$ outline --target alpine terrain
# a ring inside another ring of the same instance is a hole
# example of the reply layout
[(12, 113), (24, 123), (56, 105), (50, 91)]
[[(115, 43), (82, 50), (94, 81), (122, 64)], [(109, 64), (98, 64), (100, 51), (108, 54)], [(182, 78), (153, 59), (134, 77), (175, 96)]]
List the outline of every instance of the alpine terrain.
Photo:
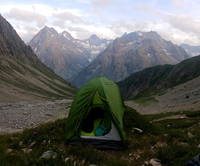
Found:
[(100, 52), (104, 50), (110, 41), (105, 39), (101, 39), (96, 36), (97, 35), (92, 35), (89, 39), (83, 40), (75, 39), (66, 31), (61, 32), (63, 33), (58, 33), (54, 28), (50, 28), (46, 26), (38, 32), (30, 42), (29, 44), (32, 48), (40, 60), (49, 67), (57, 74), (64, 78), (66, 80), (71, 81), (74, 76), (76, 75), (92, 61)]
[(76, 78), (72, 81), (75, 85), (80, 86), (92, 78), (100, 76), (105, 76), (115, 81), (119, 81), (124, 79), (128, 76), (133, 73), (141, 70), (145, 68), (161, 64), (175, 64), (189, 57), (189, 56), (184, 49), (176, 45), (169, 41), (165, 40), (155, 32), (151, 31), (152, 32), (134, 32), (129, 34), (125, 33), (124, 35), (119, 38), (115, 39), (103, 52), (84, 69), (80, 72)]

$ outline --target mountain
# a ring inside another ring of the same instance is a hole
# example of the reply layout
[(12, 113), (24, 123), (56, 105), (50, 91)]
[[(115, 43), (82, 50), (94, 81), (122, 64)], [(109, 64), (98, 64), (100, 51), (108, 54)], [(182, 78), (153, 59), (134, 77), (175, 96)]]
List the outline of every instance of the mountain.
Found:
[(162, 65), (149, 68), (143, 70), (139, 72), (133, 74), (124, 80), (118, 83), (119, 86), (124, 97), (128, 99), (135, 98), (133, 97), (144, 95), (150, 95), (154, 93), (163, 93), (163, 90), (165, 90), (169, 88), (172, 88), (176, 86), (184, 83), (200, 76), (200, 56), (197, 56), (183, 61), (175, 65)]
[(186, 44), (181, 44), (180, 46), (185, 49), (186, 52), (191, 56), (196, 56), (200, 54), (200, 46), (193, 46)]
[(76, 43), (78, 43), (82, 45), (82, 47), (84, 47), (89, 53), (88, 58), (89, 62), (90, 62), (95, 59), (98, 55), (99, 54), (106, 49), (108, 45), (113, 41), (111, 40), (100, 38), (98, 36), (94, 34), (92, 35), (87, 39), (85, 40), (79, 40), (77, 39), (73, 41)]
[(41, 30), (40, 30), (38, 34), (31, 40), (29, 44), (32, 48), (41, 61), (49, 67), (57, 74), (67, 80), (70, 81), (71, 78), (78, 73), (78, 72), (89, 64), (89, 62), (86, 57), (90, 53), (80, 45), (77, 45), (77, 44), (73, 42), (73, 38), (72, 37), (69, 33), (65, 32), (64, 32), (60, 34), (54, 29), (46, 26)]
[(107, 48), (94, 60), (85, 69), (81, 71), (78, 75), (72, 82), (78, 86), (82, 85), (89, 80), (94, 77), (105, 76), (115, 81), (119, 81), (124, 79), (128, 76), (133, 73), (141, 70), (145, 68), (161, 64), (175, 64), (189, 57), (189, 56), (184, 49), (176, 45), (169, 41), (162, 39), (156, 32), (150, 31), (152, 32), (134, 32), (127, 34), (127, 33), (111, 42)]
[(40, 30), (38, 34), (31, 40), (29, 44), (32, 48), (41, 61), (49, 67), (57, 74), (69, 81), (71, 81), (74, 76), (76, 75), (92, 61), (97, 55), (100, 52), (107, 46), (107, 40), (101, 39), (94, 35), (92, 35), (89, 39), (85, 40), (74, 39), (71, 35), (71, 34), (66, 31), (63, 31), (63, 32), (59, 34), (55, 29), (45, 26), (44, 28)]
[[(47, 99), (72, 97), (75, 89), (68, 83), (58, 76), (51, 70), (44, 65), (37, 57), (32, 50), (31, 47), (26, 45), (21, 39), (16, 32), (8, 22), (0, 15), (0, 93), (0, 102), (7, 101), (31, 100), (36, 99)], [(52, 31), (54, 29), (49, 29)]]

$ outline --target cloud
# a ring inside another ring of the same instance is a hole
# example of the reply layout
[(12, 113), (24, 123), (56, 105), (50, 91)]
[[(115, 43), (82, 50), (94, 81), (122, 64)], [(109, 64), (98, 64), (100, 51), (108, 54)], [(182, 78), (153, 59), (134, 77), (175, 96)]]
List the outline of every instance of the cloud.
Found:
[(83, 19), (79, 16), (73, 14), (67, 11), (63, 11), (65, 12), (57, 12), (52, 14), (52, 16), (55, 20), (53, 24), (61, 27), (64, 27), (64, 25), (67, 21), (67, 23), (80, 24), (87, 24), (88, 22)]
[(39, 31), (39, 29), (29, 26), (21, 26), (19, 25), (14, 28), (16, 28), (18, 33), (23, 40), (27, 43), (31, 40), (34, 35)]
[(47, 20), (47, 18), (43, 15), (33, 12), (25, 10), (17, 9), (18, 8), (14, 8), (10, 9), (10, 11), (4, 14), (6, 18), (14, 19), (19, 21), (26, 22), (35, 22), (39, 27), (45, 24)]
[(167, 14), (166, 19), (170, 25), (182, 31), (187, 33), (191, 33), (195, 34), (199, 36), (200, 34), (200, 20), (196, 20), (193, 18), (188, 16), (182, 15), (168, 15)]
[(74, 5), (76, 6), (67, 8), (63, 6), (62, 7), (55, 5), (54, 7), (49, 1), (49, 5), (41, 4), (28, 4), (0, 3), (0, 9), (1, 13), (14, 27), (23, 39), (23, 40), (27, 41), (35, 35), (37, 31), (45, 25), (52, 26), (60, 32), (67, 30), (73, 35), (78, 38), (87, 38), (92, 34), (96, 34), (101, 37), (106, 38), (113, 38), (121, 36), (124, 32), (143, 31), (149, 31), (151, 30), (156, 31), (166, 39), (171, 40), (176, 43), (180, 43), (185, 42), (195, 44), (200, 44), (200, 27), (199, 6), (200, 8), (199, 0), (171, 0), (167, 1), (167, 6), (158, 6), (161, 5), (165, 5), (165, 3), (162, 4), (160, 0), (150, 0), (147, 2), (132, 3), (131, 0), (75, 0)]
[(110, 25), (111, 30), (115, 33), (115, 36), (119, 36), (126, 32), (130, 32), (139, 31), (158, 31), (167, 30), (165, 29), (166, 27), (165, 23), (161, 22), (157, 22), (145, 21), (138, 22), (130, 21), (120, 20), (118, 21), (113, 22), (111, 26)]
[(84, 39), (85, 39), (89, 37), (89, 36), (93, 33), (88, 30), (84, 28), (78, 27), (68, 27), (68, 29), (72, 34), (72, 35), (77, 37), (75, 38)]
[(97, 7), (107, 7), (113, 4), (116, 0), (90, 0), (93, 5)]
[[(189, 43), (195, 45), (200, 44), (200, 19), (197, 19), (197, 18), (193, 13), (192, 9), (196, 8), (198, 6), (196, 0), (192, 1), (192, 2), (188, 0), (171, 0), (171, 4), (172, 3), (174, 8), (181, 10), (186, 10), (187, 8), (188, 13), (183, 14), (178, 14), (182, 12), (177, 12), (178, 10), (175, 12), (170, 13), (165, 11), (162, 11), (157, 8), (154, 8), (147, 5), (140, 5), (136, 7), (135, 8), (135, 9), (143, 12), (149, 15), (153, 16), (153, 17), (155, 21), (152, 20), (148, 23), (147, 21), (146, 27), (148, 27), (144, 29), (151, 29), (160, 33), (161, 36), (168, 40), (170, 40), (177, 44), (184, 43)], [(141, 26), (141, 30), (144, 30), (143, 26), (142, 28)], [(137, 30), (137, 24), (135, 27), (136, 27)]]
[(188, 0), (171, 0), (172, 4), (175, 8), (180, 8), (178, 9), (184, 8), (186, 3), (187, 3)]

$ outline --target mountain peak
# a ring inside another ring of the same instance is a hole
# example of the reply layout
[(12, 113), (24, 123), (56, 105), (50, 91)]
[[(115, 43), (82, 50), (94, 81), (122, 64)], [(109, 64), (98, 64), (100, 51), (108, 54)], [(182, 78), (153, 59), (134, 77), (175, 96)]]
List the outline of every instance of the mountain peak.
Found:
[(100, 39), (96, 34), (92, 34), (89, 38), (91, 40), (100, 40)]
[[(1, 47), (0, 48), (0, 56), (3, 55), (8, 55), (15, 56), (22, 59), (26, 60), (28, 56), (34, 59), (35, 57), (29, 47), (28, 48), (25, 44), (14, 29), (10, 23), (1, 15), (0, 16), (0, 39), (1, 37), (0, 43)], [(29, 54), (26, 54), (26, 52), (29, 52)], [(19, 49), (20, 48), (22, 49)]]
[(68, 32), (66, 31), (64, 31), (61, 33), (66, 39), (71, 40), (73, 39), (72, 35)]
[(52, 38), (53, 37), (58, 36), (58, 32), (53, 28), (52, 27), (44, 26), (34, 37), (29, 43), (31, 43), (34, 38), (35, 43), (37, 41), (38, 42), (48, 39)]
[(101, 44), (103, 39), (99, 38), (96, 34), (94, 34), (90, 36), (88, 40), (89, 40), (90, 43), (94, 45), (98, 45)]
[(161, 38), (161, 36), (155, 31), (150, 31), (145, 33), (147, 33), (147, 34), (152, 36), (153, 37), (157, 37)]
[(50, 27), (49, 27), (45, 25), (44, 28), (41, 29), (39, 33), (43, 33), (54, 34), (58, 34), (58, 33), (54, 28)]
[(121, 36), (124, 37), (130, 36), (135, 37), (140, 37), (144, 36), (150, 38), (159, 38), (157, 37), (161, 38), (159, 34), (157, 32), (153, 31), (144, 32), (142, 31), (134, 31), (136, 32), (125, 33)]

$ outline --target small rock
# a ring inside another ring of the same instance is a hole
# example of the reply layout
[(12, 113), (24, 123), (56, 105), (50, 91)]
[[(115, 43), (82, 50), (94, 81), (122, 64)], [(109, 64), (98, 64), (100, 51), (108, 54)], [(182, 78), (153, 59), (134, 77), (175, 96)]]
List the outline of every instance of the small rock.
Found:
[(136, 154), (134, 154), (134, 160), (138, 160), (140, 157), (140, 155)]
[(167, 135), (169, 134), (164, 134), (165, 137), (169, 136)]
[(132, 128), (132, 132), (144, 133), (142, 132), (144, 131), (138, 128)]
[(23, 152), (28, 154), (29, 153), (33, 150), (28, 148), (23, 148), (22, 150)]
[(19, 146), (22, 146), (23, 144), (23, 142), (21, 140), (19, 143)]
[(98, 166), (95, 164), (91, 164), (88, 166)]
[(143, 165), (145, 166), (150, 164), (149, 163), (148, 161), (147, 161), (145, 161)]
[(9, 148), (8, 148), (6, 151), (6, 153), (10, 153), (14, 150)]
[(85, 164), (85, 160), (82, 160), (81, 163), (83, 166)]
[(196, 147), (200, 148), (200, 144)]
[(158, 142), (154, 145), (157, 149), (158, 148), (166, 147), (167, 145), (167, 143), (163, 142)]
[(45, 114), (45, 116), (51, 116), (52, 117), (54, 115), (50, 114)]
[(33, 142), (28, 146), (32, 147), (36, 144), (35, 140), (34, 142)]
[(43, 145), (46, 144), (47, 141), (45, 140), (44, 139), (42, 143)]
[(187, 133), (187, 134), (189, 138), (193, 138), (195, 136), (190, 132)]
[(167, 127), (171, 127), (171, 124), (168, 124)]
[(149, 161), (149, 165), (150, 164), (153, 166), (162, 166), (160, 162), (161, 161), (155, 158), (153, 158)]
[(181, 142), (177, 143), (178, 145), (187, 147), (188, 145), (189, 147), (189, 144), (185, 142)]
[(40, 158), (43, 159), (51, 159), (49, 158), (55, 159), (57, 157), (57, 153), (51, 150), (47, 150), (49, 151), (44, 152)]
[(71, 159), (68, 157), (66, 157), (64, 160), (65, 164), (66, 163)]

